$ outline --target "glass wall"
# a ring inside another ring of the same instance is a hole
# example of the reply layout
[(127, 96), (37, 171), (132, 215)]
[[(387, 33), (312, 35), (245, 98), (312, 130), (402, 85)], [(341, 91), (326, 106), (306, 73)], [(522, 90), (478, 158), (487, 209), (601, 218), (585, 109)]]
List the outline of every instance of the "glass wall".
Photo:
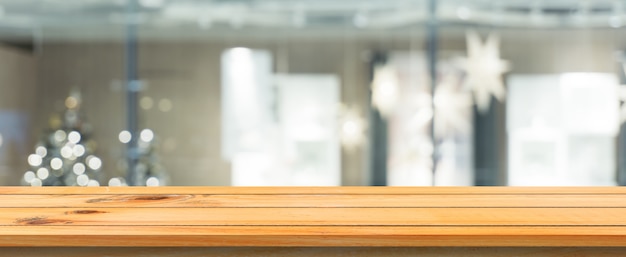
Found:
[(620, 185), (624, 183), (624, 143), (622, 138), (624, 61), (626, 0), (501, 1), (419, 0), (315, 1), (83, 0), (0, 0), (0, 185), (117, 186), (121, 185), (318, 186), (391, 185), (395, 186), (550, 185)]

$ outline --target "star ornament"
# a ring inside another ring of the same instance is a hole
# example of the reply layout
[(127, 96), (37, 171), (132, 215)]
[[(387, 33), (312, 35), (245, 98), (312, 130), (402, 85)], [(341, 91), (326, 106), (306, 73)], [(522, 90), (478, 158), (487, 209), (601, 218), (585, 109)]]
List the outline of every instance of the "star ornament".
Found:
[(473, 93), (475, 102), (479, 111), (485, 113), (489, 108), (492, 95), (499, 101), (504, 101), (505, 95), (505, 90), (502, 78), (502, 74), (510, 70), (509, 62), (504, 60), (500, 59), (499, 44), (500, 40), (497, 35), (491, 34), (488, 36), (484, 44), (476, 31), (468, 31), (466, 35), (467, 45), (467, 57), (460, 60), (459, 65), (466, 73), (464, 84), (465, 87), (470, 89)]

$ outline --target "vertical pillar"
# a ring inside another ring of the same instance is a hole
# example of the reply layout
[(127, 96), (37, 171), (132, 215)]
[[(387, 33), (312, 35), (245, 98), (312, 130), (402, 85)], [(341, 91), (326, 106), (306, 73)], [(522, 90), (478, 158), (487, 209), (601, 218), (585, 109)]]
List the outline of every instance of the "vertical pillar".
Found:
[[(617, 165), (616, 176), (617, 184), (621, 186), (626, 185), (626, 126), (624, 123), (620, 123), (617, 140)], [(626, 52), (620, 52), (619, 55), (618, 71), (620, 83), (620, 91), (624, 84), (626, 84)], [(620, 104), (626, 104), (626, 103), (622, 103), (620, 98)], [(620, 110), (621, 113), (621, 107)]]
[(127, 22), (126, 27), (125, 50), (126, 87), (126, 121), (127, 125), (126, 129), (131, 133), (131, 140), (127, 145), (127, 152), (128, 170), (126, 175), (127, 185), (132, 186), (137, 185), (137, 176), (135, 168), (138, 160), (138, 111), (138, 93), (140, 88), (140, 84), (138, 80), (137, 63), (137, 20), (138, 4), (137, 0), (129, 0), (127, 3)]
[[(435, 114), (434, 98), (437, 81), (437, 66), (438, 44), (438, 32), (437, 9), (437, 0), (429, 0), (428, 5), (428, 15), (426, 44), (427, 48), (427, 56), (428, 74), (430, 78), (431, 88), (431, 108)], [(438, 150), (435, 132), (435, 115), (432, 116), (430, 133), (433, 146), (432, 161), (432, 169), (433, 175), (431, 185), (435, 185), (435, 173), (437, 168), (438, 154)]]
[[(387, 173), (388, 143), (388, 126), (387, 121), (381, 114), (378, 109), (374, 108), (371, 104), (371, 87), (370, 92), (369, 121), (370, 125), (369, 134), (370, 149), (369, 154), (370, 154), (369, 163), (371, 175), (370, 178), (370, 186), (387, 186)], [(387, 61), (387, 58), (385, 54), (378, 52), (372, 56), (369, 73), (370, 74), (369, 81), (371, 82), (373, 79), (376, 66)]]
[(621, 186), (626, 186), (626, 134), (625, 136), (626, 130), (626, 126), (622, 123), (619, 128), (619, 133), (617, 137), (617, 174), (616, 176), (617, 184)]
[(480, 186), (499, 186), (506, 185), (506, 161), (507, 157), (506, 153), (505, 112), (505, 105), (492, 97), (489, 109), (484, 113), (479, 112), (474, 106), (474, 127), (473, 131), (474, 135), (474, 145), (475, 185)]

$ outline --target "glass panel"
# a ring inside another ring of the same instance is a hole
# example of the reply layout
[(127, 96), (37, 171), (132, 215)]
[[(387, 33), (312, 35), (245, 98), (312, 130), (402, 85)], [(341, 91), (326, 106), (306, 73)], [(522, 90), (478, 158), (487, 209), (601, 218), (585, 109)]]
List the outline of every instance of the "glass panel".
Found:
[(624, 147), (621, 124), (624, 120), (624, 31), (626, 2), (619, 0), (500, 1), (420, 0), (314, 1), (88, 0), (0, 0), (0, 185), (134, 185), (147, 186), (180, 185), (423, 185), (620, 185), (626, 183)]

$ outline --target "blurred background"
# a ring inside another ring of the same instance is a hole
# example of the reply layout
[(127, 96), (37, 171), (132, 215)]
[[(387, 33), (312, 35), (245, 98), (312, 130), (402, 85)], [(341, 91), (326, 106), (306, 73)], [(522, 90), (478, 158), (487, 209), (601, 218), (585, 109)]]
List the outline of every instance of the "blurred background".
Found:
[(237, 186), (372, 186), (460, 186), (485, 185), (614, 186), (626, 184), (626, 144), (622, 124), (626, 119), (625, 63), (626, 59), (626, 0), (519, 0), (499, 1), (477, 0), (111, 0), (0, 0), (0, 185), (118, 186), (122, 185)]

